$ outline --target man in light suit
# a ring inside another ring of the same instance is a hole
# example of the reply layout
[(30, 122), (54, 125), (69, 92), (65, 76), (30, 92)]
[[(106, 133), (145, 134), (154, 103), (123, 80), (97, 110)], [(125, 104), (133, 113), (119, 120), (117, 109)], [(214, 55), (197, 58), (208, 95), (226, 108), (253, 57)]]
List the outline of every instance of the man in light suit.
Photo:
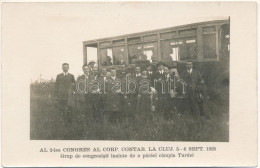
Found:
[(68, 105), (68, 94), (69, 90), (71, 87), (71, 85), (75, 83), (75, 79), (73, 74), (68, 73), (69, 68), (69, 64), (67, 63), (63, 63), (62, 66), (63, 73), (57, 75), (56, 80), (55, 87), (55, 91), (54, 95), (58, 102), (58, 105), (59, 111), (63, 117), (64, 120), (67, 124), (70, 120), (69, 114), (71, 111), (71, 110)]

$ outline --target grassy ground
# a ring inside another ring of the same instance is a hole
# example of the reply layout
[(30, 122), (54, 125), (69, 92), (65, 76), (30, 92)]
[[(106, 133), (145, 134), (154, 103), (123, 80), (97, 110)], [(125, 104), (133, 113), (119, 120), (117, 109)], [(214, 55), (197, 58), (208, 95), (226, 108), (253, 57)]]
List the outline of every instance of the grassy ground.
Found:
[(179, 114), (173, 111), (171, 119), (166, 120), (161, 116), (157, 116), (156, 119), (145, 121), (146, 116), (143, 118), (136, 119), (132, 122), (124, 121), (116, 124), (112, 124), (106, 120), (102, 123), (88, 123), (75, 111), (72, 112), (72, 120), (70, 124), (66, 124), (63, 120), (62, 115), (58, 112), (56, 103), (50, 94), (43, 94), (42, 92), (46, 93), (49, 88), (44, 85), (44, 89), (39, 89), (37, 86), (31, 87), (31, 120), (30, 127), (31, 139), (45, 140), (72, 139), (79, 140), (77, 139), (90, 140), (133, 140), (156, 141), (229, 141), (229, 110), (227, 102), (215, 99), (209, 99), (206, 110), (210, 117), (209, 118), (190, 115), (191, 114)]

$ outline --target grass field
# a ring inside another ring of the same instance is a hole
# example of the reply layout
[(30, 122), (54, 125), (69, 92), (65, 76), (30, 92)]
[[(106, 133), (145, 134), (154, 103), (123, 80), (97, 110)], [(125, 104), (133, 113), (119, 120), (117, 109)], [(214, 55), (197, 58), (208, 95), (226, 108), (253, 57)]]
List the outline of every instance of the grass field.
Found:
[(68, 126), (63, 120), (57, 109), (57, 105), (52, 97), (53, 88), (54, 84), (46, 82), (47, 83), (35, 83), (31, 85), (31, 107), (30, 130), (30, 137), (34, 140), (73, 140), (71, 139), (79, 140), (129, 140), (152, 141), (198, 141), (225, 142), (229, 141), (229, 105), (227, 101), (222, 101), (217, 98), (212, 98), (208, 100), (206, 111), (210, 118), (197, 116), (186, 114), (179, 114), (175, 112), (172, 113), (172, 118), (166, 121), (163, 117), (159, 116), (153, 121), (149, 120), (144, 122), (143, 118), (136, 119), (133, 123), (124, 122), (113, 124), (105, 120), (103, 123), (88, 123), (75, 111), (72, 112), (72, 121)]

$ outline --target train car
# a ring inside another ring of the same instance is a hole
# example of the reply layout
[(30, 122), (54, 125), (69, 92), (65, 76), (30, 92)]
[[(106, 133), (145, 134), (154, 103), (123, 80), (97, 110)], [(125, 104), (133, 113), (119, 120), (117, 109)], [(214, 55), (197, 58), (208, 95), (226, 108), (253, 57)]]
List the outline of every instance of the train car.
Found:
[[(169, 65), (173, 64), (177, 64), (179, 74), (181, 75), (184, 70), (186, 61), (192, 61), (194, 65), (194, 68), (200, 71), (204, 79), (210, 95), (218, 95), (227, 100), (229, 96), (229, 61), (230, 22), (229, 18), (224, 20), (217, 20), (190, 24), (136, 33), (123, 35), (112, 37), (86, 41), (83, 42), (83, 62), (86, 63), (91, 59), (96, 61), (99, 68), (103, 67), (112, 68), (110, 67), (119, 68), (121, 64), (125, 64), (128, 66), (133, 67), (137, 64), (144, 66), (150, 64), (156, 64), (159, 60)], [(90, 50), (96, 50), (90, 54)]]

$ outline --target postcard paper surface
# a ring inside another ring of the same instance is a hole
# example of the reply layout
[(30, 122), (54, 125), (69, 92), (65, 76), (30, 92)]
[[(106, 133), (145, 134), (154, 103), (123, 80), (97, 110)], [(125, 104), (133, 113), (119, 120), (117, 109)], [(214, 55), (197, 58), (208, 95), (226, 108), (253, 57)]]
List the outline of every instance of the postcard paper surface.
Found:
[(15, 3), (7, 2), (2, 4), (2, 165), (7, 167), (52, 166), (72, 167), (109, 166), (127, 167), (172, 166), (184, 167), (191, 166), (257, 166), (257, 53), (256, 2), (97, 2)]

